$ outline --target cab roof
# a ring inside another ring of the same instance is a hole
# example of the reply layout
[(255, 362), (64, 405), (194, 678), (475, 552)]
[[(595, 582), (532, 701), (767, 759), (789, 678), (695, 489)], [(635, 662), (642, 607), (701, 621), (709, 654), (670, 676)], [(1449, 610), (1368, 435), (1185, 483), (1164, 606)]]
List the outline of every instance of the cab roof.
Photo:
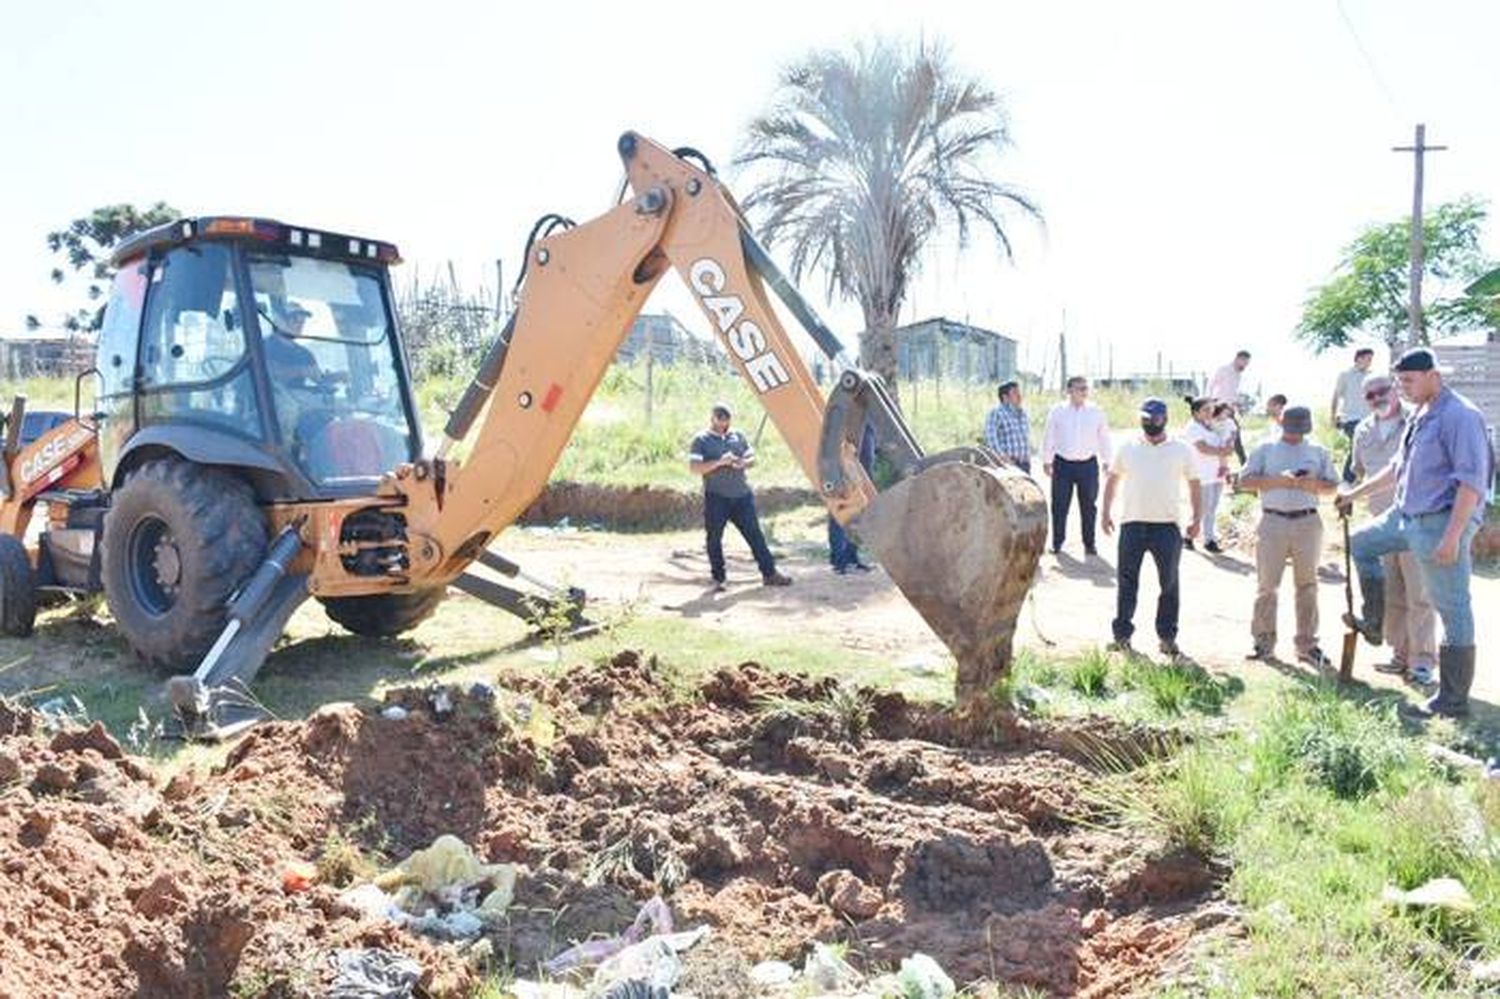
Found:
[(397, 248), (392, 244), (367, 238), (290, 225), (275, 220), (240, 216), (203, 216), (175, 220), (129, 236), (117, 246), (111, 258), (112, 266), (117, 266), (152, 251), (205, 240), (252, 242), (307, 256), (390, 265), (402, 262)]

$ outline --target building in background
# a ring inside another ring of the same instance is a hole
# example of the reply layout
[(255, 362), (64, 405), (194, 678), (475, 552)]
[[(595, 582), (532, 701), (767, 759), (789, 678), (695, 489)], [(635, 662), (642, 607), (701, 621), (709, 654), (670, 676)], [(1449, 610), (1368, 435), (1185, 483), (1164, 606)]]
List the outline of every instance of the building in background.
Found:
[(8, 381), (36, 377), (73, 377), (90, 368), (94, 364), (95, 334), (43, 327), (36, 329), (0, 335), (0, 377)]
[(934, 379), (997, 384), (1017, 377), (1017, 341), (991, 330), (941, 317), (934, 317), (900, 327), (895, 331), (899, 379), (907, 381)]
[(668, 365), (687, 363), (719, 367), (725, 363), (724, 355), (716, 343), (694, 336), (670, 313), (643, 313), (638, 315), (617, 354), (618, 361), (627, 363), (646, 360), (648, 355), (653, 363)]

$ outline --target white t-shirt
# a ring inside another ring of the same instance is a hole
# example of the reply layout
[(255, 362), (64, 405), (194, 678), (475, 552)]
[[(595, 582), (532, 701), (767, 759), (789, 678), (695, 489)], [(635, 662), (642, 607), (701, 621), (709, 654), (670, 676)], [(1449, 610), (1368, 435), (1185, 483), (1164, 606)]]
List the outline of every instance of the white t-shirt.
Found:
[(1122, 495), (1122, 510), (1120, 522), (1183, 523), (1182, 506), (1184, 483), (1199, 480), (1198, 468), (1192, 448), (1180, 440), (1167, 440), (1157, 445), (1140, 439), (1121, 446), (1110, 473), (1121, 477), (1118, 487)]
[(1198, 477), (1203, 484), (1209, 485), (1219, 480), (1219, 469), (1224, 459), (1219, 456), (1205, 454), (1197, 449), (1195, 445), (1200, 442), (1212, 447), (1222, 447), (1227, 441), (1227, 436), (1214, 429), (1205, 426), (1196, 419), (1191, 419), (1181, 438), (1192, 451), (1197, 463)]

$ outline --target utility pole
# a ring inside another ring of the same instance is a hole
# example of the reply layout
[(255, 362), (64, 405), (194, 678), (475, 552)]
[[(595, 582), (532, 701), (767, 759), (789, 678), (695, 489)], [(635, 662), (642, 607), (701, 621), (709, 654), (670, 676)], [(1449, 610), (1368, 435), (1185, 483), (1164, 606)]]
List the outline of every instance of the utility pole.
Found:
[(1429, 146), (1425, 144), (1425, 124), (1416, 124), (1415, 129), (1414, 144), (1410, 146), (1392, 147), (1393, 151), (1414, 153), (1414, 180), (1412, 212), (1409, 287), (1409, 318), (1408, 347), (1418, 345), (1422, 340), (1423, 323), (1421, 301), (1421, 282), (1424, 265), (1423, 214), (1424, 157), (1425, 152), (1445, 151), (1447, 146)]
[(1062, 309), (1062, 328), (1059, 333), (1059, 376), (1060, 380), (1059, 389), (1065, 391), (1067, 380), (1070, 376), (1067, 361), (1066, 336), (1066, 309)]

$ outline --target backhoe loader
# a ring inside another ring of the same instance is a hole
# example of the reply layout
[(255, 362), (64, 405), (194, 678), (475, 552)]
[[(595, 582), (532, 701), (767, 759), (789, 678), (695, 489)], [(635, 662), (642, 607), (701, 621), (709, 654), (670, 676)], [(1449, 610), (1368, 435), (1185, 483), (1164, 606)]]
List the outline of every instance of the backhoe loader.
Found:
[[(361, 635), (392, 635), (410, 628), (432, 611), (450, 585), (519, 613), (538, 606), (511, 588), (471, 571), (474, 562), (513, 577), (518, 568), (489, 548), (541, 492), (577, 422), (652, 288), (669, 269), (679, 273), (831, 513), (869, 550), (957, 658), (959, 698), (977, 697), (1008, 665), (1017, 614), (1036, 572), (1046, 530), (1042, 495), (1033, 480), (976, 446), (927, 456), (914, 439), (881, 381), (855, 367), (841, 344), (777, 270), (706, 159), (626, 132), (617, 143), (627, 178), (618, 206), (585, 223), (544, 215), (528, 239), (515, 308), (449, 418), (437, 448), (424, 452), (387, 272), (400, 258), (392, 244), (254, 218), (216, 216), (180, 220), (137, 234), (118, 247), (112, 260), (119, 270), (98, 343), (98, 401), (81, 423), (97, 430), (100, 489), (75, 501), (106, 508), (96, 528), (99, 584), (125, 638), (140, 658), (162, 666), (198, 665), (169, 682), (170, 698), (191, 735), (226, 734), (261, 717), (246, 688), (293, 611), (311, 595), (339, 623)], [(771, 307), (775, 293), (840, 373), (826, 400)], [(857, 444), (868, 421), (897, 467), (895, 483), (879, 493), (857, 460)], [(556, 592), (541, 597), (577, 615), (581, 594)]]

